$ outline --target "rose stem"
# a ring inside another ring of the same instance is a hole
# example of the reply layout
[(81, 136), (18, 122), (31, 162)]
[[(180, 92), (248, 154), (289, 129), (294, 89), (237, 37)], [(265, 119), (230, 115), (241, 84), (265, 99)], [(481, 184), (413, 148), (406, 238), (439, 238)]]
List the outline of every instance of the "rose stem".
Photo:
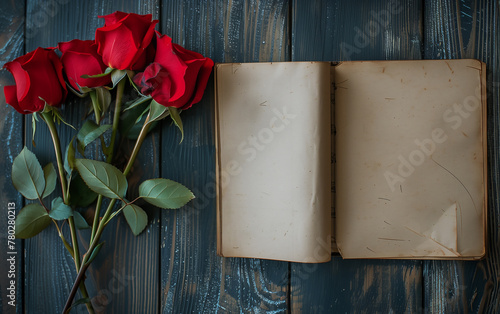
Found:
[[(113, 158), (114, 152), (115, 143), (118, 130), (120, 116), (124, 91), (126, 80), (122, 79), (118, 83), (117, 87), (115, 105), (115, 109), (113, 118), (112, 133), (110, 141), (110, 145), (107, 149), (109, 153), (107, 154), (106, 159), (106, 163), (111, 163)], [(92, 242), (96, 234), (99, 223), (100, 218), (100, 214), (103, 198), (102, 194), (98, 196), (91, 233), (90, 242)], [(98, 115), (96, 109), (97, 97), (94, 95), (96, 99), (93, 99), (94, 109), (96, 116), (96, 121), (98, 125), (100, 121), (100, 116), (98, 120)]]
[(97, 126), (98, 124), (99, 126), (101, 119), (101, 111), (100, 106), (97, 95), (97, 91), (95, 90), (93, 90), (89, 92), (91, 99), (94, 111), (95, 118)]
[[(108, 221), (107, 221), (112, 214), (112, 210), (116, 202), (116, 199), (112, 199), (110, 202), (104, 215), (100, 222), (95, 235), (87, 251), (84, 256), (80, 270), (69, 295), (63, 312), (67, 311), (70, 307), (76, 293), (77, 288), (80, 282), (84, 279), (86, 270), (90, 264), (86, 264), (88, 260), (92, 254), (91, 254), (97, 245), (99, 241), (104, 228)], [(142, 145), (143, 141), (146, 136), (151, 125), (149, 122), (149, 115), (148, 115), (143, 125), (140, 133), (137, 139), (130, 157), (126, 167), (124, 171), (124, 175), (127, 176), (130, 171), (135, 160)]]
[[(54, 147), (61, 185), (62, 191), (63, 200), (66, 205), (68, 205), (68, 196), (67, 183), (66, 178), (64, 172), (60, 141), (57, 130), (54, 123), (52, 114), (46, 112), (42, 112), (41, 114), (48, 127), (51, 134), (52, 139)], [(73, 257), (75, 265), (76, 270), (79, 271), (81, 265), (80, 263), (80, 259), (78, 242), (75, 225), (73, 217), (69, 217), (68, 222), (70, 229), (71, 236), (73, 248)], [(89, 298), (88, 292), (83, 281), (79, 286), (83, 298)], [(94, 313), (94, 310), (90, 301), (86, 303), (89, 313)]]
[(106, 162), (111, 163), (114, 155), (115, 140), (117, 135), (120, 116), (122, 104), (122, 99), (124, 91), (126, 81), (127, 80), (123, 79), (118, 83), (117, 88), (115, 106), (115, 110), (113, 119), (112, 132), (110, 142), (109, 153), (106, 157)]

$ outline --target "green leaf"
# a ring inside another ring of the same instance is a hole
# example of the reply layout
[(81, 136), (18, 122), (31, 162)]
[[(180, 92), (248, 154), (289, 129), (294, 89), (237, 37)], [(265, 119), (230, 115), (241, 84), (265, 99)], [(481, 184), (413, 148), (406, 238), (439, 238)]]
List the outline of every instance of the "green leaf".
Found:
[(85, 264), (87, 265), (91, 263), (96, 257), (104, 243), (105, 242), (101, 242), (95, 247), (91, 254), (89, 259)]
[(125, 70), (129, 79), (130, 79), (132, 82), (135, 75), (135, 71), (131, 70)]
[(12, 179), (14, 187), (26, 198), (32, 200), (41, 197), (45, 188), (45, 180), (42, 168), (36, 157), (28, 148), (24, 147), (20, 154), (15, 158), (12, 167)]
[[(51, 115), (53, 119), (53, 121), (59, 125), (60, 125), (61, 122), (75, 130), (77, 129), (69, 123), (65, 121), (61, 114), (59, 109), (56, 107), (51, 106), (46, 103), (44, 108), (43, 113), (46, 113)], [(43, 114), (42, 117), (44, 116)]]
[(77, 229), (89, 229), (90, 227), (86, 220), (84, 218), (79, 212), (75, 210), (74, 213), (73, 211), (75, 225)]
[(105, 132), (111, 128), (111, 125), (97, 125), (93, 120), (87, 120), (81, 128), (77, 135), (78, 147), (80, 154), (84, 155), (85, 147), (98, 138)]
[(94, 75), (82, 75), (81, 78), (96, 78), (103, 77), (110, 74), (114, 69), (109, 67), (104, 71), (106, 72)]
[(48, 163), (43, 169), (44, 176), (45, 182), (45, 187), (42, 196), (42, 198), (44, 198), (51, 194), (54, 190), (56, 185), (57, 178), (57, 174), (55, 169), (52, 163)]
[(90, 90), (89, 93), (91, 100), (92, 106), (90, 110), (89, 115), (93, 110), (95, 118), (95, 119), (98, 124), (100, 123), (102, 115), (101, 109), (101, 105), (98, 98), (97, 97), (97, 92), (94, 90)]
[(98, 87), (95, 89), (98, 102), (102, 113), (105, 113), (109, 107), (112, 99), (111, 94), (106, 88), (100, 87)]
[(75, 167), (75, 149), (73, 144), (74, 140), (74, 138), (73, 138), (68, 145), (66, 149), (64, 161), (64, 168), (68, 175), (68, 177), (70, 176), (72, 171)]
[(34, 141), (36, 130), (36, 124), (38, 120), (37, 112), (33, 112), (32, 117), (32, 142), (33, 146), (36, 146)]
[(125, 70), (114, 70), (111, 74), (111, 79), (113, 84), (113, 88), (127, 75), (127, 71)]
[(160, 178), (158, 179), (145, 180), (139, 187), (139, 195), (151, 204), (161, 208), (177, 209), (185, 205), (190, 200), (195, 197), (191, 191), (181, 184), (171, 180)]
[(129, 79), (130, 85), (134, 88), (136, 92), (142, 96), (146, 96), (142, 94), (139, 88), (135, 82), (134, 83), (133, 79), (135, 75), (135, 72), (130, 70), (127, 70), (127, 75)]
[(150, 118), (149, 123), (151, 123), (155, 121), (158, 121), (164, 118), (170, 114), (168, 107), (166, 107), (160, 104), (154, 100), (152, 100), (150, 109), (149, 118)]
[(68, 90), (69, 90), (75, 95), (80, 98), (84, 98), (85, 97), (87, 92), (88, 92), (84, 86), (84, 88), (80, 87), (77, 83), (77, 85), (79, 88), (78, 90), (74, 88), (73, 87), (72, 85), (67, 82), (65, 84)]
[[(144, 113), (147, 113), (149, 110), (149, 103), (146, 101), (136, 104), (132, 108), (128, 107), (122, 112), (119, 123), (119, 131), (121, 135), (130, 139), (136, 139), (139, 134), (145, 119)], [(150, 126), (150, 131), (152, 128)]]
[(78, 172), (72, 176), (71, 181), (69, 187), (69, 195), (70, 193), (69, 201), (70, 205), (75, 206), (82, 207), (86, 207), (93, 203), (98, 196), (95, 192), (91, 190), (83, 180)]
[(41, 205), (37, 204), (29, 204), (20, 210), (17, 216), (15, 221), (16, 233), (16, 238), (26, 239), (34, 236), (39, 233), (47, 227), (50, 223), (51, 219), (45, 209)]
[(181, 119), (179, 110), (177, 108), (173, 107), (169, 107), (170, 115), (175, 124), (179, 129), (181, 132), (181, 141), (179, 142), (182, 142), (184, 137), (183, 128), (183, 124)]
[(143, 231), (147, 225), (148, 221), (148, 217), (146, 213), (143, 209), (138, 206), (133, 204), (129, 204), (123, 208), (123, 213), (125, 217), (127, 222), (135, 236), (139, 235)]
[(65, 204), (64, 203), (61, 197), (56, 197), (52, 202), (52, 208), (49, 214), (50, 217), (56, 220), (63, 220), (73, 216), (73, 211), (71, 207)]
[[(143, 124), (146, 119), (146, 116), (143, 116), (140, 121), (139, 121), (131, 127), (128, 131), (126, 135), (127, 138), (133, 140), (137, 139), (142, 129)], [(160, 121), (156, 121), (152, 123), (148, 131), (148, 133), (152, 131), (154, 128), (159, 122)]]
[(90, 92), (94, 89), (90, 88), (89, 88), (85, 86), (80, 86), (78, 85), (80, 90), (83, 94), (81, 95), (85, 95), (85, 94)]
[(120, 198), (120, 199), (124, 197), (128, 186), (125, 175), (115, 167), (104, 162), (85, 159), (76, 159), (76, 167), (82, 178), (91, 190), (106, 197), (113, 199)]
[(138, 106), (152, 99), (151, 96), (143, 96), (141, 97), (134, 100), (134, 101), (127, 105), (127, 107), (122, 111), (125, 112)]

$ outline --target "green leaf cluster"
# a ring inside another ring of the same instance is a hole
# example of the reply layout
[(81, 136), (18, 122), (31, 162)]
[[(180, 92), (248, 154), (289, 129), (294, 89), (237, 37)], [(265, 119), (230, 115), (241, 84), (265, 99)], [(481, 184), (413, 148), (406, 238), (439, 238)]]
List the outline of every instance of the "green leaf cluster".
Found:
[[(100, 137), (102, 144), (104, 133), (111, 129), (112, 125), (96, 123), (88, 119), (67, 147), (64, 156), (64, 170), (69, 184), (65, 196), (67, 200), (66, 205), (61, 197), (54, 198), (49, 207), (42, 201), (54, 191), (57, 183), (57, 174), (54, 165), (50, 163), (43, 168), (34, 154), (26, 146), (15, 159), (12, 168), (12, 179), (14, 187), (26, 198), (30, 200), (39, 200), (41, 204), (29, 204), (20, 211), (16, 220), (16, 236), (20, 238), (28, 238), (37, 234), (47, 227), (51, 221), (59, 221), (74, 217), (75, 224), (80, 229), (90, 227), (80, 213), (72, 208), (76, 206), (85, 207), (95, 201), (97, 195), (122, 202), (122, 207), (115, 211), (110, 219), (122, 211), (127, 222), (135, 235), (139, 234), (146, 228), (148, 221), (147, 213), (135, 202), (141, 199), (157, 207), (165, 209), (178, 209), (194, 198), (193, 193), (182, 184), (166, 179), (159, 178), (144, 181), (139, 187), (139, 197), (129, 203), (125, 198), (128, 188), (128, 183), (125, 175), (116, 167), (108, 163), (85, 158), (85, 148)], [(144, 96), (133, 102), (125, 109), (120, 127), (121, 131), (131, 137), (138, 136), (141, 124), (152, 126), (167, 116), (171, 117), (174, 123), (179, 129), (183, 139), (183, 127), (180, 115), (180, 111), (175, 108), (163, 106), (147, 96)], [(94, 110), (102, 111), (101, 103), (109, 103), (109, 95), (104, 91), (90, 91), (94, 106)], [(126, 71), (110, 70), (102, 75), (111, 75), (114, 86), (126, 76), (130, 78), (131, 74)], [(76, 151), (84, 158), (76, 158)]]
[[(125, 195), (127, 191), (128, 185), (125, 175), (118, 169), (110, 164), (98, 161), (83, 159), (77, 159), (75, 163), (80, 176), (87, 185), (89, 189), (108, 198), (121, 200), (123, 205), (119, 210), (123, 210), (126, 220), (135, 235), (137, 235), (144, 230), (148, 221), (147, 213), (139, 206), (125, 200)], [(183, 185), (174, 181), (160, 178), (160, 179), (145, 180), (139, 187), (139, 197), (151, 204), (161, 208), (178, 209), (194, 198), (193, 193)]]

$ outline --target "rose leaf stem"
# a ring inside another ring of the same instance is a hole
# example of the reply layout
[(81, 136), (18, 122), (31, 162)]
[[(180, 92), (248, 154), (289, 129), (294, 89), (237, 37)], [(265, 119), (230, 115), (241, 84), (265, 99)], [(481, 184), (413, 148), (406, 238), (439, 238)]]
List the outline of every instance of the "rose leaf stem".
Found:
[[(120, 112), (121, 114), (122, 101), (124, 90), (125, 80), (123, 79), (117, 84), (117, 91), (115, 103), (115, 110), (113, 118), (112, 132), (109, 149), (105, 147), (103, 136), (101, 136), (101, 143), (103, 146), (103, 150), (107, 151), (106, 158), (106, 162), (111, 163), (113, 158), (115, 142), (119, 124)], [(98, 194), (98, 198), (95, 211), (90, 240), (91, 243), (94, 238), (97, 231), (97, 227), (99, 224), (101, 207), (102, 207), (103, 196)], [(98, 101), (96, 91), (91, 91), (90, 94), (92, 101), (94, 109), (97, 124), (100, 124), (100, 114)]]
[(110, 145), (108, 148), (108, 154), (106, 157), (106, 162), (111, 163), (114, 155), (114, 150), (116, 138), (117, 134), (121, 111), (123, 94), (126, 81), (127, 80), (123, 79), (118, 83), (117, 87), (114, 116), (113, 119), (112, 132), (110, 141)]
[(93, 90), (89, 92), (90, 97), (91, 97), (92, 104), (95, 116), (96, 124), (99, 125), (101, 120), (101, 112), (100, 105), (98, 99), (96, 90)]
[[(111, 200), (105, 213), (101, 221), (100, 218), (100, 212), (102, 205), (102, 195), (99, 195), (94, 216), (91, 235), (91, 241), (89, 248), (84, 256), (79, 272), (65, 306), (64, 312), (66, 312), (70, 307), (76, 293), (76, 289), (85, 277), (85, 273), (90, 263), (87, 263), (93, 251), (97, 245), (105, 225), (103, 222), (107, 221), (112, 212), (112, 210), (116, 202), (116, 199)], [(107, 149), (108, 153), (106, 156), (106, 162), (111, 163), (114, 155), (114, 150), (116, 138), (118, 130), (120, 116), (122, 104), (122, 101), (126, 80), (122, 79), (117, 86), (115, 105), (115, 110), (113, 118), (112, 133), (110, 141), (110, 145)]]
[[(112, 199), (109, 204), (103, 217), (100, 221), (97, 230), (93, 239), (87, 251), (84, 256), (80, 270), (69, 295), (63, 312), (64, 313), (69, 309), (71, 305), (76, 294), (76, 291), (80, 282), (85, 278), (85, 273), (89, 265), (88, 261), (93, 251), (98, 244), (102, 233), (113, 211), (112, 210), (117, 200), (118, 199)], [(124, 175), (127, 176), (130, 171), (145, 138), (151, 125), (149, 122), (149, 114), (144, 123), (138, 138), (137, 139), (135, 144), (131, 155), (124, 171)]]
[[(60, 180), (63, 198), (63, 202), (68, 205), (68, 193), (66, 177), (64, 171), (61, 147), (60, 141), (56, 127), (53, 118), (52, 114), (48, 112), (42, 112), (41, 114), (48, 127), (51, 134), (52, 139), (54, 147)], [(73, 248), (73, 257), (75, 265), (76, 270), (79, 271), (81, 265), (80, 263), (80, 259), (78, 241), (76, 233), (76, 228), (73, 217), (69, 217), (68, 222), (70, 229), (71, 237)], [(88, 299), (88, 292), (83, 281), (78, 287), (79, 287), (83, 297)], [(86, 303), (89, 313), (94, 313), (94, 311), (91, 302)]]
[(92, 242), (95, 237), (99, 223), (100, 217), (100, 213), (102, 205), (103, 197), (100, 193), (98, 196), (98, 197), (96, 205), (96, 209), (95, 211), (94, 218), (92, 226), (91, 236), (90, 238), (90, 242)]
[[(107, 148), (105, 148), (103, 139), (101, 136), (101, 142), (103, 145), (103, 149), (107, 151), (106, 158), (106, 163), (111, 163), (114, 154), (114, 150), (118, 129), (123, 97), (125, 84), (126, 80), (122, 79), (118, 84), (116, 93), (115, 108), (113, 119), (112, 129), (112, 133), (110, 141), (110, 146)], [(103, 200), (103, 196), (99, 194), (96, 205), (92, 227), (90, 242), (92, 243), (95, 237), (100, 221), (100, 214)], [(96, 120), (98, 120), (98, 112), (97, 110), (99, 106), (95, 90), (90, 93), (92, 101), (96, 115)], [(99, 121), (96, 122), (99, 124)]]

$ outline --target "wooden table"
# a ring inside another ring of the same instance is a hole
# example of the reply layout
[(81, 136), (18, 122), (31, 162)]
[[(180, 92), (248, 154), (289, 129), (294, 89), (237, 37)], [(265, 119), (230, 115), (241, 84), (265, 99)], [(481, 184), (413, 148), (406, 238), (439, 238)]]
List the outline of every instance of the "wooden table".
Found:
[[(141, 179), (160, 176), (179, 181), (192, 189), (198, 198), (181, 210), (160, 210), (149, 206), (150, 224), (140, 236), (134, 237), (122, 216), (108, 226), (104, 234), (105, 246), (89, 270), (87, 284), (98, 310), (103, 313), (293, 312), (318, 313), (484, 312), (499, 312), (500, 267), (499, 226), (499, 140), (500, 46), (500, 1), (408, 0), (404, 1), (290, 0), (219, 0), (215, 1), (171, 0), (125, 0), (121, 1), (37, 0), (19, 1), (4, 0), (0, 3), (1, 47), (1, 64), (41, 46), (46, 47), (75, 38), (93, 39), (95, 29), (104, 23), (96, 17), (118, 10), (143, 14), (150, 13), (160, 21), (156, 29), (171, 36), (175, 42), (210, 57), (216, 62), (240, 62), (267, 61), (478, 58), (488, 64), (489, 245), (487, 258), (478, 262), (443, 261), (345, 260), (335, 257), (330, 263), (313, 265), (253, 259), (223, 258), (216, 255), (216, 235), (214, 187), (213, 78), (202, 102), (184, 113), (185, 139), (179, 146), (179, 132), (167, 123), (156, 129), (145, 144), (131, 180), (134, 185)], [(75, 277), (72, 260), (63, 247), (54, 227), (50, 226), (37, 237), (24, 241), (16, 240), (16, 313), (60, 313)], [(12, 162), (25, 144), (36, 152), (43, 165), (54, 159), (46, 127), (40, 126), (35, 136), (36, 148), (31, 145), (31, 116), (23, 117), (7, 105), (1, 95), (0, 149), (0, 205), (5, 212), (10, 201), (19, 211), (25, 202), (12, 187), (10, 176)], [(15, 313), (6, 296), (9, 285), (7, 255), (7, 214), (0, 216), (0, 297), (3, 313)], [(65, 114), (76, 124), (81, 123), (83, 101), (71, 98), (66, 104)], [(1, 86), (12, 84), (14, 80), (6, 70), (0, 73)], [(61, 141), (66, 142), (74, 135), (70, 129), (61, 126), (65, 131)], [(86, 309), (81, 305), (73, 312), (84, 313)], [(82, 232), (81, 240), (87, 239), (88, 233)], [(126, 142), (122, 145), (127, 150), (132, 143)], [(91, 215), (92, 207), (84, 213)]]

